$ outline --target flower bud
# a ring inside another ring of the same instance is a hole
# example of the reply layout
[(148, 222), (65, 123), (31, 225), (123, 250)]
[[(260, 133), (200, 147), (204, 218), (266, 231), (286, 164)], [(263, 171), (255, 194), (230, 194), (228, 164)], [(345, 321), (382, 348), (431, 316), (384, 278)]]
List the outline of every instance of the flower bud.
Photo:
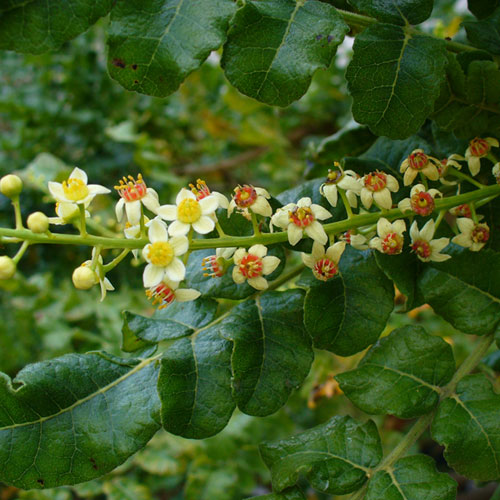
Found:
[(10, 174), (5, 176), (0, 179), (0, 192), (7, 197), (11, 199), (17, 198), (22, 191), (23, 185), (22, 180), (16, 175)]
[(10, 257), (6, 256), (0, 256), (0, 280), (6, 280), (10, 279), (15, 275), (16, 269), (16, 265)]
[(78, 289), (83, 290), (87, 290), (91, 288), (99, 281), (97, 276), (95, 272), (89, 267), (82, 265), (74, 270), (72, 277), (73, 285)]
[(49, 221), (47, 216), (41, 212), (34, 212), (28, 217), (27, 221), (27, 225), (30, 230), (34, 233), (44, 233), (48, 230), (49, 226)]

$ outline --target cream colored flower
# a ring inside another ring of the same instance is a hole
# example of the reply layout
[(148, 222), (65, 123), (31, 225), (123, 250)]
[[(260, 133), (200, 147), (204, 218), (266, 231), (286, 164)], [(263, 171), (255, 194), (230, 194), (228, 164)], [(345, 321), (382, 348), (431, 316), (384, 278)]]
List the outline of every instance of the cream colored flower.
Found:
[(147, 288), (153, 287), (157, 285), (166, 278), (172, 281), (182, 281), (185, 276), (185, 267), (182, 261), (177, 257), (186, 253), (189, 247), (188, 240), (185, 236), (175, 236), (169, 240), (167, 229), (166, 225), (158, 218), (154, 218), (149, 225), (148, 236), (151, 243), (145, 246), (142, 253), (144, 258), (148, 263), (144, 270), (143, 277), (144, 286)]
[(420, 260), (424, 262), (434, 261), (437, 262), (442, 262), (451, 258), (450, 255), (440, 253), (450, 242), (449, 238), (445, 238), (445, 237), (433, 240), (433, 238), (435, 231), (435, 225), (434, 220), (430, 219), (423, 227), (420, 231), (418, 228), (417, 221), (414, 221), (410, 229), (410, 236), (412, 241), (411, 246), (412, 249)]
[(416, 149), (403, 161), (400, 167), (400, 172), (405, 174), (403, 180), (405, 186), (411, 185), (419, 173), (421, 173), (431, 180), (435, 181), (439, 179), (439, 170), (440, 164), (439, 160), (424, 153), (422, 149)]
[(338, 169), (329, 171), (326, 182), (320, 186), (320, 193), (327, 198), (327, 199), (332, 206), (336, 207), (338, 200), (338, 188), (345, 190), (347, 199), (351, 207), (357, 207), (357, 198), (360, 194), (362, 186), (359, 180), (359, 176), (354, 171), (350, 170), (343, 171), (339, 164), (336, 161), (335, 165)]
[[(77, 203), (61, 202), (56, 202), (55, 207), (55, 211), (58, 217), (49, 217), (48, 219), (50, 224), (59, 225), (63, 225), (71, 223), (79, 219), (80, 213)], [(85, 217), (88, 218), (90, 217), (90, 213), (85, 209)], [(84, 205), (87, 207), (90, 202)]]
[(392, 207), (392, 199), (391, 192), (397, 192), (399, 188), (399, 184), (394, 176), (377, 171), (363, 176), (361, 180), (362, 188), (360, 194), (361, 201), (368, 210), (372, 205), (373, 201), (381, 208), (388, 210)]
[(268, 287), (268, 283), (264, 276), (272, 273), (278, 266), (280, 262), (280, 258), (273, 256), (267, 256), (267, 249), (264, 245), (258, 244), (249, 248), (248, 251), (243, 248), (239, 248), (234, 254), (234, 267), (232, 272), (232, 276), (235, 283), (240, 284), (247, 281), (249, 285), (258, 290), (264, 290)]
[(62, 183), (54, 182), (49, 182), (48, 187), (51, 194), (57, 202), (62, 202), (71, 203), (88, 206), (95, 196), (99, 194), (105, 194), (110, 193), (110, 190), (100, 185), (94, 184), (88, 185), (88, 176), (84, 171), (76, 167), (75, 167), (67, 180)]
[(228, 215), (229, 217), (236, 208), (245, 215), (250, 210), (256, 214), (268, 217), (272, 216), (272, 208), (267, 200), (271, 197), (265, 188), (256, 188), (250, 185), (244, 185), (242, 186), (237, 186), (234, 190), (234, 194), (228, 208)]
[(228, 209), (229, 201), (226, 196), (221, 193), (215, 191), (211, 191), (204, 180), (200, 179), (197, 179), (196, 186), (192, 184), (188, 184), (191, 190), (196, 197), (197, 201), (199, 201), (211, 195), (217, 199), (218, 203), (218, 208)]
[(146, 290), (146, 294), (149, 299), (152, 300), (153, 305), (158, 305), (158, 309), (160, 310), (166, 307), (175, 301), (184, 302), (196, 300), (201, 294), (200, 292), (194, 289), (179, 288), (179, 282), (165, 279), (162, 282)]
[(448, 158), (442, 159), (438, 168), (439, 174), (439, 178), (440, 182), (444, 185), (457, 185), (457, 180), (451, 181), (444, 179), (447, 175), (450, 167), (454, 168), (457, 170), (461, 170), (462, 166), (458, 161), (463, 161), (466, 159), (460, 155), (456, 154), (451, 154)]
[(499, 143), (497, 139), (491, 137), (483, 138), (476, 137), (470, 141), (469, 146), (465, 153), (465, 159), (467, 160), (470, 172), (473, 177), (479, 173), (481, 164), (479, 159), (486, 157), (489, 153), (492, 147), (499, 147)]
[(202, 259), (202, 267), (205, 272), (204, 275), (206, 277), (213, 277), (211, 278), (221, 277), (225, 274), (227, 269), (231, 263), (231, 258), (236, 250), (236, 247), (229, 247), (225, 248), (217, 248), (215, 255), (210, 255)]
[(495, 178), (497, 183), (500, 184), (500, 162), (499, 162), (495, 164), (492, 169), (492, 173)]
[[(96, 266), (94, 271), (95, 280), (95, 284), (99, 283), (101, 291), (101, 303), (105, 298), (108, 291), (114, 291), (115, 289), (109, 280), (105, 275), (103, 268), (103, 260), (101, 254), (97, 258)], [(88, 260), (83, 263), (82, 266), (83, 267), (91, 268), (92, 263), (95, 258), (96, 247), (94, 247), (92, 251), (92, 260)]]
[(423, 184), (417, 184), (411, 188), (410, 194), (410, 198), (405, 198), (398, 203), (398, 208), (404, 212), (412, 211), (417, 214), (423, 216), (428, 216), (435, 210), (435, 199), (437, 196), (442, 197), (442, 193), (436, 189), (431, 189), (427, 190)]
[(206, 196), (198, 201), (195, 194), (186, 188), (182, 188), (176, 198), (176, 205), (162, 205), (157, 210), (158, 215), (163, 219), (169, 221), (173, 221), (168, 228), (169, 235), (176, 236), (186, 235), (192, 229), (200, 234), (206, 234), (210, 232), (214, 229), (215, 225), (214, 219), (215, 211), (219, 205), (218, 199), (212, 195)]
[(345, 248), (346, 242), (342, 241), (337, 242), (332, 245), (325, 251), (324, 246), (315, 241), (312, 248), (312, 254), (301, 253), (303, 263), (308, 267), (312, 269), (314, 276), (319, 280), (326, 281), (332, 278), (338, 273), (339, 269), (338, 267), (341, 256)]
[(489, 226), (485, 223), (475, 223), (471, 218), (458, 218), (456, 222), (460, 232), (460, 234), (452, 238), (452, 242), (463, 247), (468, 248), (472, 251), (478, 251), (482, 249), (489, 239), (490, 233)]
[(351, 229), (347, 231), (341, 235), (340, 239), (350, 245), (354, 248), (360, 250), (365, 250), (369, 248), (368, 241), (376, 233), (371, 232), (365, 236), (365, 235), (358, 233)]
[(292, 203), (288, 204), (281, 208), (272, 216), (271, 223), (276, 226), (286, 230), (288, 234), (288, 240), (291, 245), (296, 245), (303, 237), (304, 233), (312, 239), (322, 244), (326, 244), (329, 239), (322, 225), (318, 220), (326, 220), (333, 215), (321, 206), (313, 203), (309, 197), (303, 197), (296, 204)]
[(141, 207), (142, 203), (147, 209), (156, 214), (156, 212), (159, 207), (158, 195), (155, 190), (146, 186), (141, 174), (139, 174), (136, 180), (133, 176), (124, 177), (115, 188), (120, 195), (120, 199), (116, 205), (115, 211), (118, 222), (123, 219), (124, 212), (126, 213), (128, 222), (133, 225), (139, 224), (142, 212)]
[(391, 255), (402, 253), (401, 252), (403, 248), (404, 239), (403, 234), (406, 230), (406, 225), (404, 220), (397, 220), (391, 223), (385, 218), (379, 218), (377, 225), (377, 232), (378, 236), (371, 239), (369, 243), (369, 246), (378, 250), (379, 252)]

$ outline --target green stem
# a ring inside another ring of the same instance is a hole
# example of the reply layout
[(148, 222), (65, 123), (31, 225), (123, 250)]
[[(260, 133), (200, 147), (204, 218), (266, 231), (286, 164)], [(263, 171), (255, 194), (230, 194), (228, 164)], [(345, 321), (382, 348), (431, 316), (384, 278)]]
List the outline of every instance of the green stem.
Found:
[(442, 221), (447, 212), (446, 210), (441, 210), (438, 215), (438, 216), (435, 221), (435, 231), (437, 231), (437, 229)]
[(26, 251), (30, 243), (28, 241), (24, 241), (20, 248), (16, 254), (13, 258), (14, 263), (17, 264), (20, 260)]
[(485, 187), (486, 186), (482, 184), (477, 181), (468, 175), (461, 172), (452, 167), (450, 167), (447, 173), (454, 176), (459, 179), (466, 181), (481, 189)]
[(141, 237), (145, 238), (147, 235), (144, 217), (144, 212), (142, 203), (141, 202), (141, 206), (140, 225), (140, 233)]
[(470, 203), (469, 205), (471, 212), (471, 217), (473, 221), (477, 224), (478, 222), (478, 217), (476, 212), (476, 208), (474, 203)]
[(278, 278), (272, 282), (269, 286), (267, 290), (273, 290), (277, 289), (285, 283), (289, 281), (300, 274), (303, 270), (305, 266), (301, 263), (292, 268), (286, 273), (283, 274)]
[(103, 270), (105, 274), (106, 273), (113, 269), (129, 254), (131, 250), (129, 249), (124, 249), (118, 256), (107, 264), (103, 266)]
[(352, 219), (354, 215), (351, 207), (346, 195), (345, 190), (341, 189), (342, 188), (337, 188), (338, 191), (342, 199), (345, 208), (347, 213), (348, 219)]
[(25, 226), (23, 226), (21, 211), (19, 197), (12, 199), (12, 204), (14, 209), (15, 217), (15, 225), (16, 229), (21, 229)]
[(258, 236), (261, 235), (261, 230), (260, 232), (259, 224), (257, 218), (257, 216), (252, 210), (251, 215), (251, 220), (253, 228), (254, 234), (254, 236)]
[(86, 228), (86, 212), (84, 204), (82, 203), (83, 204), (78, 204), (78, 206), (80, 214), (80, 235), (83, 239), (84, 238), (88, 236)]
[(226, 235), (221, 226), (219, 222), (217, 221), (215, 224), (216, 229), (218, 233), (219, 237), (223, 237), (226, 236)]

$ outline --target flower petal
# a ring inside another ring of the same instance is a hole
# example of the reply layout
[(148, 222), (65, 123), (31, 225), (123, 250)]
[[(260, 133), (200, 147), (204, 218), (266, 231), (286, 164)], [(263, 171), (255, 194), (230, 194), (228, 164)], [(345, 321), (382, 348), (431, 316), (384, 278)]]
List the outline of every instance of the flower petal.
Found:
[(165, 274), (168, 279), (175, 281), (182, 281), (185, 277), (186, 270), (185, 266), (181, 260), (175, 257), (170, 264), (165, 268)]
[(152, 287), (158, 285), (162, 280), (166, 270), (162, 267), (156, 266), (149, 264), (144, 268), (143, 279), (143, 283), (146, 288)]
[(377, 232), (380, 237), (383, 238), (389, 233), (392, 231), (392, 224), (385, 218), (383, 217), (378, 220), (377, 225)]
[(56, 201), (62, 201), (69, 202), (66, 197), (61, 183), (53, 182), (52, 181), (48, 183), (48, 188), (51, 194)]
[(426, 167), (421, 172), (431, 180), (435, 180), (434, 181), (439, 179), (439, 172), (437, 168), (434, 164), (429, 161), (429, 162)]
[(183, 187), (177, 195), (176, 200), (176, 205), (179, 205), (184, 199), (189, 198), (196, 200), (196, 197), (194, 193), (193, 193), (189, 190)]
[(434, 235), (435, 229), (435, 224), (433, 219), (430, 219), (423, 227), (421, 231), (420, 232), (421, 237), (427, 241), (431, 241)]
[(393, 228), (396, 232), (401, 234), (406, 231), (406, 224), (404, 220), (400, 219), (394, 221), (392, 225)]
[(304, 197), (300, 199), (299, 199), (296, 205), (299, 207), (310, 207), (312, 203), (311, 198), (309, 197)]
[(412, 211), (410, 198), (405, 198), (398, 203), (398, 207), (402, 212)]
[(266, 189), (258, 187), (257, 187), (255, 188), (254, 188), (256, 192), (259, 196), (262, 196), (267, 199), (270, 199), (271, 197), (269, 193)]
[(197, 290), (193, 289), (179, 289), (175, 291), (175, 297), (178, 302), (182, 302), (193, 301), (197, 299), (201, 294), (202, 293)]
[(134, 201), (125, 203), (125, 209), (127, 216), (128, 221), (133, 225), (139, 224), (141, 216), (141, 203), (138, 199)]
[(171, 246), (174, 251), (174, 256), (179, 256), (184, 254), (188, 251), (189, 247), (189, 243), (187, 237), (183, 236), (176, 236), (171, 238), (169, 242)]
[(209, 217), (206, 215), (202, 215), (197, 221), (192, 223), (192, 226), (195, 231), (200, 234), (206, 234), (210, 232), (214, 229), (215, 225), (214, 221)]
[(81, 180), (86, 185), (88, 181), (88, 177), (85, 171), (77, 167), (75, 167), (71, 173), (69, 177), (69, 179), (77, 179)]
[(249, 285), (258, 290), (264, 290), (268, 288), (268, 284), (267, 280), (263, 277), (259, 276), (260, 277), (250, 278), (247, 280)]
[(160, 206), (159, 203), (157, 195), (156, 197), (148, 188), (148, 191), (146, 195), (141, 199), (141, 201), (146, 208), (152, 212), (156, 214), (157, 210)]
[(170, 221), (174, 221), (177, 217), (177, 207), (176, 205), (172, 205), (166, 204), (168, 205), (164, 205), (157, 207), (156, 212), (159, 216), (165, 220)]
[(324, 197), (325, 196), (329, 203), (334, 207), (336, 207), (338, 200), (338, 190), (336, 185), (334, 184), (324, 184), (321, 193)]
[(332, 215), (328, 210), (327, 210), (320, 205), (316, 204), (312, 204), (310, 208), (314, 215), (316, 219), (321, 220), (325, 220), (333, 216)]
[(414, 221), (411, 226), (410, 229), (410, 236), (413, 242), (414, 241), (419, 240), (421, 237), (420, 230), (419, 232), (417, 221)]
[(233, 257), (234, 263), (238, 266), (245, 255), (248, 254), (244, 248), (240, 248), (236, 250)]
[(125, 202), (123, 198), (120, 198), (115, 207), (115, 211), (116, 217), (119, 223), (123, 218), (124, 212)]
[(218, 205), (220, 208), (227, 209), (229, 204), (229, 201), (227, 197), (221, 193), (217, 192), (212, 192), (212, 196), (216, 197), (217, 201), (218, 201)]
[(480, 169), (480, 158), (473, 156), (471, 156), (468, 160), (468, 165), (472, 176), (475, 176), (479, 173)]
[(93, 196), (100, 194), (107, 194), (111, 192), (109, 189), (101, 185), (95, 184), (91, 184), (87, 186), (88, 189), (90, 194), (95, 195)]
[(405, 171), (404, 175), (403, 182), (405, 186), (411, 185), (415, 179), (418, 173), (416, 169), (410, 168), (409, 168)]
[(462, 217), (464, 218), (458, 218), (456, 221), (458, 227), (461, 233), (468, 233), (470, 234), (474, 228), (475, 224), (473, 220), (466, 217)]
[(273, 256), (268, 256), (263, 258), (262, 263), (263, 261), (263, 269), (262, 271), (263, 275), (267, 275), (272, 273), (278, 266), (280, 262), (280, 258)]
[(342, 241), (340, 241), (335, 243), (328, 248), (326, 252), (326, 256), (331, 260), (337, 263), (338, 263), (344, 250), (345, 250), (346, 242)]
[(240, 271), (238, 266), (236, 266), (233, 268), (232, 275), (233, 281), (237, 284), (241, 284), (245, 282), (246, 279)]
[(272, 208), (268, 201), (262, 196), (258, 196), (255, 202), (250, 206), (250, 210), (257, 214), (267, 217), (270, 217), (272, 214)]
[(256, 244), (249, 248), (248, 253), (256, 256), (262, 258), (266, 256), (267, 254), (268, 248), (261, 244)]
[(174, 236), (185, 236), (189, 231), (191, 226), (188, 224), (176, 220), (173, 222), (168, 227), (168, 231), (169, 235)]
[(289, 243), (293, 246), (297, 244), (303, 236), (303, 230), (292, 223), (290, 223), (287, 228), (288, 238)]
[(166, 225), (160, 219), (156, 218), (151, 221), (149, 226), (148, 237), (151, 243), (162, 242), (168, 241), (168, 234)]
[(380, 207), (384, 209), (389, 210), (392, 206), (392, 198), (389, 189), (385, 188), (380, 191), (373, 194), (373, 198), (376, 204)]
[(215, 212), (219, 205), (218, 199), (214, 196), (210, 195), (200, 200), (199, 202), (201, 209), (202, 215), (207, 215)]
[(361, 200), (365, 208), (369, 209), (371, 206), (373, 202), (373, 193), (367, 189), (366, 188), (362, 188), (360, 195)]
[(309, 237), (316, 241), (324, 245), (328, 242), (328, 237), (322, 225), (318, 221), (314, 221), (314, 222), (305, 228), (304, 231)]
[(310, 268), (312, 268), (315, 266), (316, 260), (312, 255), (304, 253), (301, 253), (302, 260), (304, 264), (305, 265)]
[(449, 243), (450, 242), (449, 238), (444, 237), (430, 241), (430, 245), (433, 251), (438, 252), (439, 252), (445, 248)]

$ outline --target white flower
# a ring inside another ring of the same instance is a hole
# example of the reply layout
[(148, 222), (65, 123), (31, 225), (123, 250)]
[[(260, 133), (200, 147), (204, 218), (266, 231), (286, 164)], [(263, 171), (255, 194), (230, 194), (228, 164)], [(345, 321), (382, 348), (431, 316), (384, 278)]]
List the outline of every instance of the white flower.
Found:
[(403, 161), (400, 167), (400, 172), (405, 174), (403, 180), (405, 187), (411, 184), (420, 172), (431, 180), (435, 181), (439, 179), (439, 172), (438, 167), (440, 167), (440, 163), (438, 159), (425, 154), (422, 149), (416, 149)]
[(366, 236), (362, 234), (354, 232), (352, 229), (347, 231), (341, 235), (340, 239), (355, 248), (359, 250), (365, 250), (369, 248), (368, 244), (368, 240), (374, 235), (374, 231), (370, 233)]
[(78, 205), (83, 204), (86, 206), (90, 203), (97, 194), (105, 194), (110, 193), (110, 190), (100, 185), (95, 184), (87, 185), (88, 179), (87, 174), (82, 170), (76, 167), (75, 167), (68, 179), (62, 183), (54, 182), (49, 182), (48, 187), (51, 194), (57, 202), (66, 202), (78, 204)]
[(361, 180), (362, 188), (360, 194), (361, 201), (368, 210), (372, 205), (373, 201), (381, 208), (388, 210), (392, 207), (392, 199), (391, 192), (395, 192), (398, 191), (399, 187), (398, 181), (391, 175), (377, 171), (363, 176)]
[(386, 218), (379, 218), (377, 225), (377, 230), (378, 236), (370, 240), (369, 246), (378, 250), (379, 252), (391, 255), (402, 253), (401, 252), (403, 248), (404, 239), (403, 234), (406, 230), (406, 225), (404, 220), (397, 220), (391, 224)]
[(151, 221), (148, 232), (148, 236), (151, 243), (145, 246), (142, 253), (144, 258), (148, 263), (144, 270), (143, 281), (146, 288), (152, 287), (159, 284), (165, 277), (172, 281), (182, 281), (185, 276), (185, 267), (182, 261), (177, 257), (186, 253), (189, 247), (188, 240), (185, 236), (177, 236), (169, 239), (166, 225), (158, 217)]
[[(101, 291), (101, 303), (105, 298), (108, 291), (114, 291), (115, 289), (109, 280), (105, 275), (103, 268), (103, 260), (100, 254), (97, 259), (96, 266), (94, 272), (97, 282), (95, 283), (99, 282)], [(96, 248), (94, 247), (92, 251), (92, 260), (88, 260), (83, 263), (81, 267), (91, 267), (92, 263), (95, 259)]]
[(228, 208), (228, 216), (231, 215), (235, 208), (244, 214), (248, 214), (249, 209), (256, 214), (268, 217), (272, 216), (272, 208), (267, 200), (271, 198), (269, 194), (264, 188), (256, 188), (250, 185), (245, 185), (241, 186), (237, 186), (234, 190), (234, 194)]
[(457, 160), (462, 161), (466, 159), (460, 155), (456, 154), (452, 154), (448, 158), (442, 159), (438, 168), (440, 179), (439, 177), (440, 182), (444, 185), (456, 185), (458, 181), (453, 181), (445, 180), (446, 175), (447, 176), (449, 168), (452, 167), (457, 170), (461, 170), (462, 166)]
[[(129, 222), (126, 222), (124, 230), (124, 234), (126, 239), (137, 239), (141, 237), (141, 227), (140, 223), (133, 225)], [(144, 216), (144, 220), (145, 226), (149, 227), (150, 223), (150, 219), (146, 216)], [(138, 249), (133, 249), (132, 252), (136, 260), (138, 256)]]
[(226, 248), (216, 248), (216, 255), (210, 255), (204, 258), (202, 262), (202, 267), (205, 272), (204, 275), (206, 277), (222, 277), (226, 272), (227, 267), (230, 265), (230, 260), (232, 256), (236, 250), (236, 247), (230, 247)]
[(465, 153), (465, 159), (467, 160), (470, 172), (474, 176), (478, 174), (480, 170), (480, 159), (487, 156), (491, 149), (491, 147), (499, 147), (499, 143), (497, 139), (490, 137), (488, 137), (485, 139), (477, 137), (470, 141), (469, 146)]
[[(77, 204), (73, 203), (65, 202), (56, 202), (55, 207), (55, 211), (58, 217), (49, 217), (48, 219), (50, 224), (59, 225), (63, 225), (68, 224), (73, 222), (79, 218), (80, 212)], [(90, 217), (90, 213), (85, 209), (85, 217), (88, 218)], [(87, 207), (89, 203), (84, 205)]]
[(169, 234), (173, 236), (185, 235), (190, 231), (191, 227), (199, 234), (207, 234), (215, 228), (214, 213), (219, 205), (218, 199), (212, 195), (207, 196), (198, 201), (195, 194), (186, 188), (182, 188), (176, 198), (176, 205), (162, 205), (157, 210), (158, 215), (162, 218), (169, 221), (174, 221), (168, 228)]
[(141, 204), (148, 208), (151, 212), (155, 213), (159, 206), (158, 195), (155, 190), (146, 186), (141, 174), (139, 174), (136, 180), (133, 176), (124, 177), (115, 188), (120, 195), (120, 199), (116, 205), (115, 210), (117, 220), (121, 222), (125, 211), (128, 220), (132, 225), (139, 224), (141, 216)]
[(229, 201), (226, 196), (221, 193), (215, 191), (211, 191), (204, 180), (198, 179), (196, 186), (192, 184), (188, 184), (191, 190), (195, 195), (197, 200), (199, 201), (206, 197), (211, 195), (217, 199), (218, 203), (218, 208), (227, 209), (229, 205)]
[(492, 169), (492, 173), (495, 178), (497, 183), (500, 184), (500, 162), (499, 162), (495, 164)]
[(482, 249), (489, 239), (490, 231), (489, 226), (485, 223), (475, 223), (471, 218), (458, 218), (456, 222), (461, 233), (458, 235), (452, 238), (452, 242), (463, 247), (469, 248), (472, 251), (478, 251)]
[(427, 190), (423, 184), (417, 184), (411, 188), (410, 194), (410, 198), (405, 198), (398, 203), (398, 208), (404, 212), (412, 211), (417, 214), (423, 216), (428, 216), (434, 211), (435, 205), (435, 200), (436, 196), (443, 196), (441, 192), (436, 189), (431, 189)]
[(435, 232), (435, 224), (433, 219), (430, 219), (423, 227), (420, 231), (416, 221), (413, 222), (410, 229), (410, 234), (412, 242), (411, 247), (421, 261), (426, 262), (433, 261), (438, 262), (442, 262), (452, 257), (449, 255), (439, 253), (449, 244), (450, 239), (445, 237), (434, 240), (432, 239)]
[(288, 234), (288, 240), (291, 245), (296, 245), (305, 234), (314, 240), (322, 244), (326, 244), (329, 239), (322, 225), (317, 221), (329, 219), (333, 215), (321, 206), (313, 203), (309, 197), (303, 197), (296, 204), (292, 203), (288, 204), (281, 208), (272, 216), (271, 223), (278, 227), (286, 230)]
[(338, 200), (338, 188), (345, 190), (347, 199), (351, 207), (357, 207), (357, 195), (359, 196), (362, 186), (359, 181), (358, 176), (354, 171), (350, 170), (343, 171), (338, 163), (335, 163), (339, 170), (329, 170), (326, 182), (320, 186), (320, 193), (327, 198), (330, 204), (334, 207), (336, 207)]
[(301, 253), (303, 263), (308, 267), (312, 269), (314, 276), (319, 280), (326, 281), (335, 276), (338, 272), (339, 261), (345, 248), (346, 242), (342, 241), (337, 242), (332, 245), (325, 251), (324, 246), (315, 241), (312, 248), (312, 254)]
[(178, 288), (180, 282), (164, 279), (162, 282), (146, 290), (146, 295), (151, 300), (154, 306), (159, 304), (158, 309), (163, 309), (175, 301), (184, 302), (196, 300), (201, 294), (200, 292), (194, 289)]
[(279, 265), (280, 259), (274, 256), (267, 256), (267, 249), (264, 245), (258, 244), (249, 248), (248, 252), (243, 248), (239, 248), (234, 255), (234, 261), (235, 265), (233, 269), (232, 276), (235, 283), (240, 284), (247, 280), (249, 285), (258, 290), (263, 290), (268, 288), (268, 282), (263, 276), (271, 274)]

